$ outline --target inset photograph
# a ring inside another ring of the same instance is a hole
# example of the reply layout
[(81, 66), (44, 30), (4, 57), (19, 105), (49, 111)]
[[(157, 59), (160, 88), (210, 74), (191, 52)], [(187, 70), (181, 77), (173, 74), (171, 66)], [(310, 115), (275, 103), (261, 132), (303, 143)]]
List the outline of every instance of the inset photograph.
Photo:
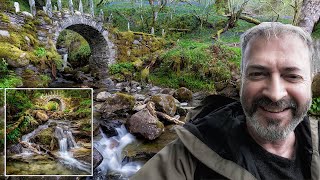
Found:
[(6, 134), (6, 146), (5, 171), (6, 175), (59, 175), (70, 175), (85, 176), (92, 175), (92, 89), (85, 88), (77, 89), (35, 89), (5, 89), (6, 117), (5, 128)]
[(4, 103), (4, 89), (0, 89), (0, 174), (1, 177), (4, 176), (4, 153), (5, 155), (4, 146), (4, 141), (5, 143), (4, 136), (4, 108), (5, 110)]

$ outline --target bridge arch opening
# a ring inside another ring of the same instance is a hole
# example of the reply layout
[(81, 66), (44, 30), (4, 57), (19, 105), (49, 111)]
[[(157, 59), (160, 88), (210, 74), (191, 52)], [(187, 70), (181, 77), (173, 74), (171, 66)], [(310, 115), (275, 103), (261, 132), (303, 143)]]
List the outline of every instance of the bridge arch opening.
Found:
[(108, 65), (114, 63), (115, 59), (115, 53), (114, 46), (113, 42), (109, 40), (109, 32), (104, 29), (102, 22), (97, 22), (92, 18), (85, 15), (79, 16), (81, 15), (74, 15), (74, 16), (63, 18), (58, 23), (57, 29), (55, 33), (55, 37), (54, 38), (57, 43), (58, 38), (63, 31), (67, 29), (75, 32), (82, 36), (87, 42), (91, 52), (88, 64), (94, 77), (105, 78), (107, 74), (107, 69)]
[(65, 29), (60, 34), (57, 41), (56, 47), (58, 51), (62, 56), (63, 61), (62, 66), (62, 71), (75, 70), (89, 65), (89, 59), (91, 55), (91, 49), (88, 42), (81, 35), (76, 32), (71, 30)]
[(48, 110), (57, 111), (64, 111), (65, 109), (65, 104), (61, 99), (55, 98), (51, 98), (50, 100), (49, 98), (45, 104), (45, 106), (46, 106)]

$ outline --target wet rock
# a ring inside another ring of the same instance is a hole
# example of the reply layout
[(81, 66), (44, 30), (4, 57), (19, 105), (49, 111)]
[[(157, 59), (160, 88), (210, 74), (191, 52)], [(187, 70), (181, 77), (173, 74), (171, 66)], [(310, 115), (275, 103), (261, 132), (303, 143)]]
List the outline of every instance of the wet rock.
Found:
[(313, 97), (320, 97), (320, 73), (319, 73), (315, 75), (313, 79), (312, 85), (312, 89)]
[(219, 92), (218, 91), (218, 95), (220, 95), (228, 97), (239, 97), (239, 93), (237, 89), (238, 88), (232, 85), (227, 85), (226, 87)]
[(180, 88), (175, 91), (173, 96), (177, 99), (182, 102), (187, 102), (191, 100), (192, 100), (192, 92), (188, 89), (184, 87), (182, 87)]
[(153, 140), (160, 136), (164, 130), (164, 126), (163, 123), (158, 120), (158, 118), (151, 115), (148, 109), (144, 109), (140, 111), (131, 116), (131, 117), (127, 122), (126, 124), (128, 129), (130, 133), (132, 133), (140, 135), (149, 140)]
[(142, 94), (135, 94), (133, 95), (136, 101), (144, 101), (146, 98), (146, 96)]
[(37, 110), (35, 114), (36, 118), (42, 121), (47, 121), (49, 118), (45, 111), (41, 110)]
[(161, 89), (160, 87), (154, 86), (155, 87), (151, 87), (150, 90), (149, 90), (151, 95), (154, 95), (160, 93)]
[(103, 159), (103, 157), (100, 153), (96, 148), (93, 148), (93, 166), (94, 170), (97, 166), (99, 166)]
[(173, 117), (176, 112), (177, 107), (175, 102), (175, 98), (173, 96), (164, 94), (159, 94), (151, 97), (150, 100), (154, 102), (157, 110), (165, 113)]
[(74, 148), (70, 150), (72, 153), (74, 158), (76, 158), (78, 160), (86, 162), (91, 164), (91, 149), (86, 148), (82, 147), (78, 147), (80, 148)]
[(188, 110), (182, 107), (177, 107), (177, 114), (179, 114), (181, 116), (186, 116), (188, 112)]
[(106, 99), (112, 96), (111, 93), (104, 91), (99, 93), (98, 93), (96, 97), (96, 100), (99, 101), (103, 101), (108, 100)]
[(38, 134), (31, 139), (31, 142), (34, 142), (38, 144), (42, 145), (51, 150), (57, 149), (59, 147), (58, 142), (54, 136), (54, 129), (50, 127), (48, 128), (43, 130)]
[(77, 81), (82, 82), (93, 82), (93, 78), (92, 77), (88, 77), (90, 76), (85, 74), (81, 71), (78, 71), (75, 75)]
[(18, 144), (11, 145), (7, 146), (6, 151), (7, 155), (19, 154), (22, 153), (22, 145), (18, 143)]
[(137, 104), (133, 109), (133, 110), (138, 112), (139, 111), (145, 108), (146, 108), (146, 104)]
[(130, 111), (133, 109), (135, 102), (134, 96), (122, 93), (116, 93), (114, 96), (107, 98), (105, 102), (102, 106), (100, 110), (100, 112), (104, 113), (107, 116), (103, 116), (107, 119), (108, 115), (113, 113), (121, 115)]
[(114, 89), (115, 85), (111, 78), (105, 78), (107, 79), (102, 79), (98, 81), (95, 85), (97, 88), (108, 88), (106, 89), (110, 90)]
[(22, 73), (21, 78), (22, 76), (23, 86), (28, 88), (28, 87), (32, 88), (39, 87), (47, 87), (51, 80), (49, 76), (45, 76), (41, 73), (39, 71), (36, 67), (32, 66), (28, 66), (28, 68), (25, 68)]
[(101, 111), (101, 109), (103, 105), (103, 103), (98, 103), (98, 102), (94, 104), (94, 109), (97, 111)]
[(174, 89), (169, 88), (165, 88), (161, 90), (161, 94), (165, 94), (174, 95), (175, 91)]
[(117, 136), (118, 134), (116, 130), (116, 128), (120, 127), (122, 123), (123, 122), (121, 122), (117, 120), (113, 120), (111, 121), (102, 121), (100, 122), (100, 126), (104, 134), (108, 137)]

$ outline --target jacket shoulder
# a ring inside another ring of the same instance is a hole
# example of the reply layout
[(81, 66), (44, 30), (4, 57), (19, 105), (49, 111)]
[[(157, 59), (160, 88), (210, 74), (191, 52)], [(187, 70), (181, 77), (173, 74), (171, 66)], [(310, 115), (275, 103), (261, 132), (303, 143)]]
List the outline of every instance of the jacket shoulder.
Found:
[(197, 160), (193, 157), (191, 153), (187, 150), (179, 138), (165, 147), (148, 161), (134, 176), (129, 179), (132, 180), (146, 180), (144, 179), (161, 180), (173, 179), (175, 180), (190, 179), (194, 179), (194, 174), (196, 167)]

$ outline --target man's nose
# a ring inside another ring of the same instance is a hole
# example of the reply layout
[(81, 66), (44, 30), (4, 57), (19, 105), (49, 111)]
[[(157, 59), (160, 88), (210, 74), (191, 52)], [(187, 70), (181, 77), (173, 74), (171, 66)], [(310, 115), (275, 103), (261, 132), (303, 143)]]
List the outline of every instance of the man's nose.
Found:
[(281, 77), (274, 76), (270, 78), (270, 79), (263, 90), (262, 94), (264, 95), (274, 102), (276, 102), (280, 100), (286, 96), (287, 96), (287, 90), (286, 90), (284, 82), (281, 82)]

